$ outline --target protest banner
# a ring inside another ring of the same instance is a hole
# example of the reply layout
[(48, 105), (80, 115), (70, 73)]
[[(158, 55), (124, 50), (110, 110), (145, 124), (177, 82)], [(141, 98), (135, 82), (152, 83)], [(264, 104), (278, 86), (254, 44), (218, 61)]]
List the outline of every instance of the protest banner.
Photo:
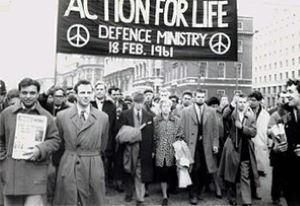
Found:
[(228, 61), (237, 61), (237, 17), (236, 0), (59, 0), (58, 24), (57, 45), (57, 52), (61, 53), (95, 55), (149, 58), (182, 59), (187, 60), (216, 59)]

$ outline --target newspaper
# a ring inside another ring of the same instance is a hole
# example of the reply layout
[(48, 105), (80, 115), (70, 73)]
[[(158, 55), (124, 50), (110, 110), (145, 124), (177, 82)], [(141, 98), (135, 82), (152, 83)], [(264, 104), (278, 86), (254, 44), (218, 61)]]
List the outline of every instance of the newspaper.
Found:
[(46, 116), (34, 115), (24, 114), (18, 113), (17, 116), (16, 124), (15, 137), (13, 148), (12, 157), (14, 159), (28, 159), (28, 156), (24, 154), (28, 148), (34, 147), (35, 146), (44, 141), (46, 132), (47, 121), (47, 117)]

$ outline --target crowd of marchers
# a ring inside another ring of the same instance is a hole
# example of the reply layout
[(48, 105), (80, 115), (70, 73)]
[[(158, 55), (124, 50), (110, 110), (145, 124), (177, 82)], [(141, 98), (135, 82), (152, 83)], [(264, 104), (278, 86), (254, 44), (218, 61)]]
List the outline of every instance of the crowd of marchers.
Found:
[[(286, 84), (286, 91), (281, 91), (277, 97), (277, 107), (266, 110), (263, 101), (263, 96), (258, 90), (248, 94), (236, 93), (231, 101), (227, 96), (207, 98), (206, 90), (185, 91), (180, 96), (172, 95), (165, 89), (161, 89), (157, 95), (151, 88), (135, 92), (130, 96), (123, 97), (120, 88), (115, 87), (107, 88), (104, 82), (98, 81), (94, 86), (88, 80), (81, 80), (72, 88), (52, 87), (45, 93), (40, 93), (40, 84), (33, 79), (25, 78), (17, 85), (18, 89), (7, 90), (4, 82), (0, 81), (0, 205), (110, 205), (106, 192), (108, 186), (124, 194), (124, 201), (129, 202), (135, 201), (135, 205), (145, 205), (144, 199), (149, 195), (149, 187), (154, 183), (160, 183), (162, 195), (161, 205), (167, 206), (173, 195), (186, 190), (190, 196), (186, 204), (197, 205), (202, 198), (204, 188), (214, 184), (214, 191), (217, 198), (227, 198), (229, 205), (251, 205), (254, 199), (260, 200), (260, 178), (266, 175), (269, 157), (272, 168), (272, 176), (271, 197), (274, 205), (281, 205), (280, 199), (285, 198), (289, 206), (300, 205), (300, 197), (298, 188), (300, 184), (300, 80), (289, 80)], [(35, 146), (25, 148), (26, 159), (13, 159), (14, 144), (18, 114), (37, 115), (46, 116), (47, 122), (44, 141)]]

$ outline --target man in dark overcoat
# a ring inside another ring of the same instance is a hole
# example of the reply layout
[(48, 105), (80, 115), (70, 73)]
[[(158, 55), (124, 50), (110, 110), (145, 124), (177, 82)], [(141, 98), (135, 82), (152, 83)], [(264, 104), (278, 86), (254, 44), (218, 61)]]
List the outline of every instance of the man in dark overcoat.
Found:
[(131, 201), (134, 187), (136, 191), (137, 205), (143, 205), (145, 192), (145, 183), (151, 182), (153, 178), (153, 142), (154, 144), (153, 136), (154, 132), (153, 121), (153, 116), (147, 112), (143, 109), (144, 93), (136, 92), (133, 96), (134, 105), (132, 109), (122, 112), (120, 118), (120, 125), (126, 125), (131, 126), (137, 128), (143, 127), (141, 130), (142, 139), (139, 145), (138, 158), (134, 177), (133, 175), (125, 172), (124, 177), (124, 183), (126, 195), (125, 197), (125, 201)]
[(226, 182), (228, 194), (228, 200), (231, 205), (236, 205), (236, 184), (240, 181), (241, 197), (243, 205), (252, 205), (251, 190), (251, 183), (255, 183), (255, 186), (259, 186), (257, 166), (254, 150), (254, 144), (251, 139), (256, 136), (256, 125), (255, 116), (252, 110), (246, 107), (247, 97), (242, 94), (238, 96), (235, 96), (230, 106), (225, 109), (223, 116), (229, 123), (230, 130), (230, 134), (225, 143), (224, 146), (220, 162), (219, 171), (219, 176)]

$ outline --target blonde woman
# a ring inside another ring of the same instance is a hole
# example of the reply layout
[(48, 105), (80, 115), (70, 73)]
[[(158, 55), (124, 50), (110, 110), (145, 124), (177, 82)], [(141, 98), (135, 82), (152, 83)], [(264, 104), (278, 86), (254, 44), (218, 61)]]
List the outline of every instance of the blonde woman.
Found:
[(167, 191), (168, 183), (170, 180), (171, 173), (175, 174), (176, 172), (175, 162), (174, 155), (174, 150), (172, 146), (173, 143), (182, 136), (183, 133), (180, 125), (180, 121), (178, 117), (171, 115), (171, 108), (172, 104), (171, 100), (167, 99), (162, 99), (159, 103), (160, 109), (160, 113), (155, 117), (154, 122), (154, 130), (155, 152), (155, 163), (158, 180), (161, 182), (162, 193), (163, 197), (162, 205), (164, 206), (168, 205), (168, 198)]

